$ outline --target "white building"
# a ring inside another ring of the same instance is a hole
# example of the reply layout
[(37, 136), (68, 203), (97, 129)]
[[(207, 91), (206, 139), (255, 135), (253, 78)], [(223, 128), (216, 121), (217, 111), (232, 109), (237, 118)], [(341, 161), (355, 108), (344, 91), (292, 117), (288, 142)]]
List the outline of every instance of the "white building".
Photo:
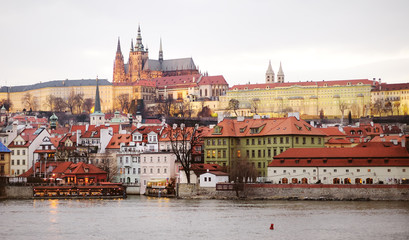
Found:
[(11, 156), (10, 171), (11, 175), (16, 176), (22, 174), (33, 166), (34, 155), (34, 151), (39, 147), (43, 140), (46, 136), (50, 137), (50, 135), (45, 128), (40, 128), (36, 129), (32, 128), (26, 128), (16, 137), (13, 140), (8, 147), (11, 151)]
[(219, 183), (227, 183), (229, 182), (229, 178), (228, 174), (223, 172), (218, 171), (215, 171), (211, 172), (207, 172), (203, 174), (200, 175), (200, 187), (216, 187), (216, 184)]
[(145, 152), (140, 155), (140, 163), (141, 173), (140, 177), (141, 181), (141, 185), (140, 192), (144, 195), (148, 181), (153, 180), (165, 179), (169, 181), (173, 178), (178, 178), (178, 171), (179, 167), (175, 162), (176, 158), (174, 154), (170, 152)]
[(384, 143), (364, 143), (352, 148), (314, 148), (290, 149), (274, 157), (274, 159), (268, 166), (268, 181), (277, 184), (312, 184), (316, 183), (331, 184), (392, 184), (406, 182), (409, 178), (409, 154), (404, 141), (402, 145), (396, 145), (392, 143)]

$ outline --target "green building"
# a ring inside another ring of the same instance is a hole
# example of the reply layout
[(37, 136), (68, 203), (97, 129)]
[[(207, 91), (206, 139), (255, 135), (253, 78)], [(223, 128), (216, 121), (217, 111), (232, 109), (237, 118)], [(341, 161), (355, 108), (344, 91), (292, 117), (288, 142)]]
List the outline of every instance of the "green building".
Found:
[(324, 138), (325, 134), (318, 129), (313, 127), (303, 120), (292, 117), (287, 118), (255, 119), (244, 119), (242, 118), (237, 120), (225, 119), (216, 126), (204, 137), (205, 163), (213, 163), (228, 167), (234, 165), (234, 161), (246, 160), (254, 166), (258, 173), (259, 177), (267, 177), (267, 167), (273, 157), (281, 153), (290, 148), (320, 148), (324, 147)]

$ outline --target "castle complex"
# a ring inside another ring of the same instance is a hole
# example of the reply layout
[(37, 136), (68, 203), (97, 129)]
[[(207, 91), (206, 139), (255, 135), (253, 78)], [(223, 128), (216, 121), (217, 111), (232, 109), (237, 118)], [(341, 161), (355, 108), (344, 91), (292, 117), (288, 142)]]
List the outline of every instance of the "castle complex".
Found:
[(160, 77), (175, 76), (197, 74), (198, 71), (192, 58), (186, 58), (163, 60), (162, 40), (160, 40), (160, 47), (158, 60), (153, 59), (149, 59), (149, 55), (148, 48), (145, 48), (142, 42), (141, 31), (139, 26), (138, 28), (138, 33), (135, 47), (133, 44), (133, 40), (131, 40), (131, 45), (129, 55), (128, 63), (124, 64), (124, 58), (121, 50), (120, 41), (118, 38), (117, 50), (114, 63), (113, 76), (113, 83), (132, 82), (143, 79), (151, 79)]

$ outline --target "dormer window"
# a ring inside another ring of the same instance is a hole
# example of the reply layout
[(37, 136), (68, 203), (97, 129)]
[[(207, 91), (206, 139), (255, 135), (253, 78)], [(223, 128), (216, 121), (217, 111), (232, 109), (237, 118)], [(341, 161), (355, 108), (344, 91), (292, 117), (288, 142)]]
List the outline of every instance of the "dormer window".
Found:
[(215, 126), (213, 134), (221, 134), (222, 128), (223, 127)]
[(87, 174), (89, 172), (89, 168), (84, 168), (84, 170)]

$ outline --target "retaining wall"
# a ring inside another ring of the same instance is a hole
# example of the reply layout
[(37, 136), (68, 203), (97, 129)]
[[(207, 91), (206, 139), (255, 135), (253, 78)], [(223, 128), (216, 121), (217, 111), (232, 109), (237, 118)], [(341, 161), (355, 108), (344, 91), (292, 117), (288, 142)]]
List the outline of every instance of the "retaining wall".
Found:
[[(256, 199), (278, 199), (321, 200), (400, 200), (409, 201), (409, 185), (344, 185), (322, 184), (247, 184), (244, 189), (244, 191), (239, 192), (239, 198)], [(179, 197), (184, 198), (237, 198), (236, 191), (217, 191), (214, 189), (209, 189), (209, 195), (203, 190), (208, 188), (201, 188), (194, 185), (188, 188), (180, 184), (179, 191)]]
[(33, 196), (33, 187), (31, 186), (2, 186), (0, 191), (3, 198), (13, 199), (17, 199), (32, 198)]

